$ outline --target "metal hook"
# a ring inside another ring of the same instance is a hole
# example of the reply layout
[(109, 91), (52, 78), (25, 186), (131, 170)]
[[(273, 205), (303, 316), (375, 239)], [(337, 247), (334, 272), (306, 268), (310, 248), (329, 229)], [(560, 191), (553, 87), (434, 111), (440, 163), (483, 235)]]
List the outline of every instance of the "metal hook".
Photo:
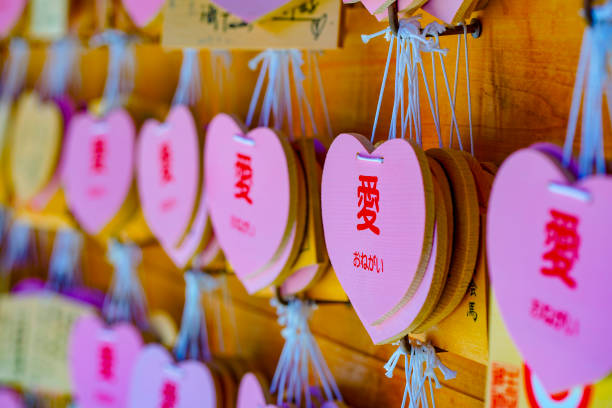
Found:
[[(410, 354), (412, 349), (412, 345), (411, 345), (409, 336), (407, 335), (400, 339), (400, 346), (409, 356)], [(448, 351), (446, 350), (445, 350), (434, 345), (434, 349), (436, 353), (443, 353)]]
[[(444, 32), (440, 33), (439, 36), (460, 35), (466, 32), (472, 34), (473, 38), (480, 38), (482, 31), (482, 24), (478, 18), (474, 18), (466, 25), (447, 26)], [(389, 27), (392, 34), (397, 36), (400, 24), (399, 19), (397, 1), (395, 1), (389, 5), (388, 10)], [(427, 37), (433, 37), (433, 34), (428, 34)], [(592, 0), (584, 0), (590, 4)]]
[[(321, 300), (304, 298), (302, 299), (313, 303), (317, 305), (350, 305), (349, 301), (322, 300)], [(274, 293), (275, 298), (281, 305), (288, 306), (291, 299), (287, 299), (282, 296), (281, 290), (280, 286), (276, 286)]]
[(584, 0), (584, 7), (585, 17), (589, 26), (593, 26), (594, 22), (593, 9), (593, 0)]
[(388, 10), (388, 16), (390, 29), (393, 35), (397, 35), (398, 33), (399, 27), (399, 23), (398, 10), (397, 1), (394, 1), (389, 5)]

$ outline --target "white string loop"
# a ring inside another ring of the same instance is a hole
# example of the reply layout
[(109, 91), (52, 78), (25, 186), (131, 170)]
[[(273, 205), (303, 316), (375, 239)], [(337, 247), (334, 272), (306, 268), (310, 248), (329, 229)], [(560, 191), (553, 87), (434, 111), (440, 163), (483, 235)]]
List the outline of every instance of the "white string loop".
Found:
[(183, 56), (178, 84), (173, 99), (173, 105), (181, 105), (190, 106), (196, 104), (201, 97), (201, 79), (199, 53), (197, 49), (191, 48), (185, 48), (183, 51)]
[(59, 292), (75, 286), (80, 283), (80, 265), (81, 253), (83, 245), (83, 238), (79, 232), (70, 228), (63, 228), (58, 230), (55, 236), (53, 248), (49, 265), (47, 287), (54, 291)]
[(578, 164), (580, 177), (585, 177), (593, 173), (594, 168), (597, 173), (602, 174), (606, 172), (603, 141), (603, 121), (602, 108), (604, 91), (607, 96), (609, 114), (612, 120), (612, 106), (610, 102), (611, 79), (608, 69), (609, 60), (612, 54), (612, 1), (603, 5), (593, 7), (593, 25), (586, 28), (583, 38), (580, 57), (573, 92), (564, 148), (564, 165), (568, 166), (571, 159), (581, 101), (583, 98), (581, 133), (581, 143)]
[(409, 397), (408, 408), (428, 407), (428, 403), (427, 398), (424, 393), (425, 389), (425, 384), (428, 380), (430, 387), (430, 396), (433, 408), (435, 408), (432, 380), (436, 388), (441, 388), (441, 385), (434, 370), (436, 368), (440, 369), (446, 381), (456, 378), (456, 372), (442, 364), (435, 352), (435, 349), (429, 344), (424, 344), (416, 340), (410, 340), (410, 351), (408, 351), (402, 342), (392, 343), (399, 346), (384, 366), (387, 378), (392, 378), (395, 368), (401, 357), (404, 357), (404, 369), (406, 381), (401, 408), (405, 408), (406, 403)]
[(15, 37), (11, 39), (9, 47), (9, 54), (2, 73), (2, 91), (0, 95), (0, 101), (5, 102), (16, 97), (18, 93), (23, 87), (27, 70), (29, 55), (29, 47), (27, 42), (21, 38)]
[(224, 91), (224, 83), (228, 80), (230, 73), (230, 69), (232, 62), (232, 54), (227, 50), (214, 49), (216, 50), (211, 50), (211, 67), (213, 80), (217, 86), (218, 96), (221, 100), (221, 96), (225, 96)]
[[(304, 89), (305, 76), (303, 71), (304, 61), (301, 51), (295, 49), (281, 50), (268, 49), (262, 52), (249, 61), (249, 67), (253, 70), (262, 63), (259, 74), (249, 107), (246, 124), (249, 128), (253, 123), (253, 118), (266, 80), (266, 85), (260, 111), (259, 126), (268, 126), (273, 122), (274, 128), (279, 130), (285, 127), (285, 119), (289, 136), (293, 139), (294, 135), (293, 112), (293, 102), (292, 89), (296, 96), (297, 108), (302, 136), (307, 136), (306, 119), (310, 122), (310, 128), (315, 135), (318, 131), (312, 107)], [(327, 109), (320, 73), (317, 65), (317, 77), (324, 115), (327, 123), (328, 130), (331, 136), (331, 123)]]
[(137, 266), (141, 262), (142, 256), (140, 250), (137, 246), (130, 244), (122, 244), (114, 240), (110, 240), (108, 247), (107, 258), (112, 264), (114, 268), (114, 273), (109, 292), (105, 298), (102, 311), (108, 323), (127, 322), (133, 322), (142, 330), (147, 330), (149, 326), (147, 316), (146, 300), (143, 289), (138, 278), (137, 271)]
[(208, 342), (208, 337), (204, 309), (202, 306), (202, 293), (214, 292), (219, 286), (218, 280), (198, 270), (190, 270), (185, 273), (184, 277), (186, 285), (185, 294), (185, 301), (180, 329), (174, 351), (176, 357), (178, 361), (189, 359), (208, 361), (212, 358)]
[(71, 81), (75, 85), (80, 85), (79, 53), (80, 54), (78, 38), (67, 36), (55, 42), (48, 48), (45, 62), (38, 87), (42, 95), (52, 98), (62, 97), (66, 92)]
[(36, 259), (37, 255), (35, 250), (34, 239), (34, 234), (29, 223), (21, 220), (15, 220), (10, 227), (4, 248), (3, 249), (1, 267), (0, 273), (5, 279), (15, 267), (24, 266), (28, 259)]
[[(473, 128), (472, 121), (471, 89), (469, 69), (469, 57), (467, 45), (467, 26), (461, 22), (464, 30), (463, 37), (466, 79), (467, 95), (468, 115), (470, 138), (470, 150), (472, 155), (474, 155)], [(460, 52), (461, 40), (461, 36), (458, 36), (456, 55), (454, 79), (452, 98), (449, 99), (451, 110), (455, 113), (458, 80)], [(449, 147), (452, 147), (454, 130), (458, 129), (456, 119), (453, 115), (449, 131)], [(457, 133), (458, 141), (461, 147), (461, 137), (459, 133)]]
[(105, 114), (121, 105), (123, 100), (129, 96), (132, 92), (134, 87), (134, 81), (135, 61), (133, 49), (133, 45), (126, 34), (118, 30), (108, 30), (93, 37), (90, 41), (91, 47), (98, 47), (104, 45), (108, 45), (109, 49), (108, 71), (103, 96), (103, 110)]
[(311, 364), (324, 391), (325, 398), (329, 401), (342, 401), (342, 396), (309, 327), (308, 322), (317, 305), (297, 299), (292, 300), (286, 306), (273, 299), (270, 303), (277, 308), (278, 321), (284, 328), (280, 331), (285, 340), (285, 344), (281, 353), (271, 385), (270, 393), (277, 393), (277, 405), (281, 406), (283, 402), (293, 402), (300, 407), (303, 400), (305, 408), (311, 408), (315, 406), (313, 402), (309, 382), (309, 373)]
[(319, 66), (318, 57), (319, 52), (311, 51), (307, 53), (311, 61), (311, 66), (314, 66), (315, 75), (317, 82), (321, 105), (329, 138), (332, 139), (334, 136), (333, 130), (329, 113), (327, 104), (326, 97), (321, 74)]

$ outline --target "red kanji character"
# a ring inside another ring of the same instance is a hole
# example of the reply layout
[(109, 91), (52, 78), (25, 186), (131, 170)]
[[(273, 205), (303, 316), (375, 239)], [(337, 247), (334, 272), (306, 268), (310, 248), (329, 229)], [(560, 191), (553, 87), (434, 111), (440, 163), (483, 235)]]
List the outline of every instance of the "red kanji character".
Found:
[(101, 377), (106, 381), (110, 381), (113, 377), (113, 349), (108, 345), (103, 345), (100, 349), (99, 353), (100, 363), (99, 372)]
[(546, 224), (546, 239), (545, 243), (550, 249), (543, 255), (543, 259), (549, 262), (549, 265), (541, 268), (541, 273), (547, 276), (555, 276), (560, 278), (569, 288), (576, 288), (576, 281), (569, 275), (574, 263), (578, 258), (578, 251), (580, 242), (580, 238), (577, 231), (579, 221), (577, 217), (554, 210), (550, 210), (552, 220)]
[(164, 384), (162, 391), (162, 403), (161, 408), (172, 408), (175, 406), (177, 398), (176, 395), (176, 385), (169, 381)]
[(501, 385), (505, 383), (506, 371), (503, 367), (498, 366), (494, 366), (492, 370), (492, 379), (493, 385)]
[(510, 407), (506, 398), (503, 394), (496, 393), (496, 394), (492, 396), (492, 404), (491, 404), (493, 408), (508, 408)]
[(362, 230), (369, 229), (378, 236), (380, 233), (380, 229), (374, 224), (376, 220), (379, 209), (379, 193), (377, 186), (378, 177), (372, 176), (366, 176), (360, 175), (359, 180), (361, 183), (357, 190), (358, 200), (358, 204), (361, 208), (357, 215), (363, 222), (357, 225), (357, 230)]
[(106, 149), (106, 142), (103, 136), (99, 136), (94, 139), (92, 146), (92, 170), (99, 173), (104, 171), (105, 167)]
[(167, 183), (172, 181), (173, 179), (171, 168), (171, 162), (172, 158), (171, 151), (170, 147), (168, 143), (163, 143), (161, 146), (159, 154), (160, 154), (160, 160), (162, 165), (161, 168), (161, 178), (163, 183)]
[(245, 155), (237, 152), (237, 159), (235, 165), (236, 175), (237, 181), (235, 185), (237, 191), (234, 196), (239, 199), (244, 199), (248, 204), (252, 204), (251, 198), (249, 197), (250, 189), (252, 185), (252, 177), (253, 175), (251, 165), (251, 157)]

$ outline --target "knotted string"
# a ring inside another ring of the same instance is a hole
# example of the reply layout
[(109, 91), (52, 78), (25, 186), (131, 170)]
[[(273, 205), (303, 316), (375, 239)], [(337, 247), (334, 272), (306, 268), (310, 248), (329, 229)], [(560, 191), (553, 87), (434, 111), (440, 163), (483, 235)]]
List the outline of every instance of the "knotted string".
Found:
[[(304, 88), (305, 76), (302, 69), (304, 62), (301, 51), (295, 49), (283, 50), (273, 50), (269, 49), (260, 53), (249, 62), (249, 67), (253, 70), (261, 64), (260, 71), (249, 107), (246, 123), (248, 128), (252, 125), (253, 118), (266, 80), (266, 85), (260, 111), (259, 125), (268, 127), (272, 121), (275, 129), (280, 130), (286, 122), (289, 136), (294, 138), (293, 109), (293, 93), (295, 93), (302, 136), (308, 134), (306, 126), (306, 119), (308, 119), (312, 133), (317, 134), (318, 130), (311, 105)], [(322, 106), (327, 123), (329, 134), (332, 132), (319, 69), (317, 64), (316, 69), (319, 83)]]
[(292, 300), (286, 306), (273, 299), (271, 303), (277, 308), (278, 322), (284, 327), (281, 332), (285, 342), (271, 385), (270, 393), (277, 393), (277, 405), (281, 405), (283, 401), (292, 402), (301, 407), (303, 400), (305, 408), (312, 408), (314, 405), (309, 384), (309, 377), (311, 364), (323, 389), (327, 401), (342, 401), (342, 397), (336, 383), (310, 330), (308, 322), (316, 306), (314, 304), (297, 299)]
[(185, 48), (183, 51), (183, 57), (178, 85), (173, 98), (173, 105), (181, 105), (190, 106), (195, 104), (201, 98), (201, 80), (199, 54), (197, 49), (191, 48)]
[[(430, 43), (431, 51), (435, 50), (439, 50), (438, 56), (443, 75), (446, 90), (451, 112), (451, 127), (454, 127), (456, 132), (460, 150), (463, 150), (463, 145), (459, 129), (455, 111), (455, 106), (451, 92), (443, 56), (446, 56), (448, 50), (439, 48), (439, 35), (444, 32), (445, 28), (437, 22), (432, 22), (426, 26), (422, 33), (425, 35), (430, 35), (434, 37), (434, 41)], [(432, 107), (432, 114), (435, 119), (437, 115), (437, 128), (439, 143), (441, 143), (440, 123), (438, 107), (436, 105), (436, 112), (434, 112), (434, 108)], [(421, 65), (421, 71), (425, 84), (427, 84), (427, 80), (422, 63)], [(452, 135), (449, 143), (449, 147), (452, 147)], [(471, 104), (469, 108), (470, 112), (470, 124), (471, 122)], [(434, 71), (434, 79), (435, 77), (435, 63), (432, 68)], [(430, 98), (430, 107), (432, 106)], [(428, 94), (429, 96), (429, 90), (427, 90)], [(471, 124), (470, 126), (470, 133), (471, 131)]]
[(141, 254), (140, 250), (137, 246), (129, 244), (122, 244), (114, 240), (110, 240), (108, 248), (107, 257), (114, 267), (114, 273), (110, 288), (104, 301), (103, 310), (103, 315), (109, 324), (120, 322), (131, 322), (144, 331), (148, 330), (147, 308), (143, 289), (139, 281), (136, 269), (141, 260)]
[(61, 292), (74, 286), (80, 283), (80, 267), (79, 265), (83, 243), (82, 235), (75, 230), (68, 228), (64, 228), (57, 231), (55, 236), (53, 248), (49, 265), (47, 287), (52, 290), (57, 292)]
[(104, 45), (108, 45), (109, 49), (109, 56), (107, 77), (103, 95), (103, 110), (104, 114), (116, 108), (122, 104), (122, 100), (131, 94), (134, 86), (134, 77), (135, 63), (133, 47), (128, 38), (123, 32), (116, 30), (108, 30), (93, 37), (90, 42), (91, 46), (96, 47)]
[(376, 130), (380, 114), (380, 111), (386, 83), (388, 75), (395, 36), (392, 35), (390, 28), (386, 29), (370, 35), (362, 35), (362, 41), (365, 43), (369, 42), (371, 39), (379, 36), (383, 34), (385, 38), (389, 43), (389, 45), (386, 63), (378, 99), (376, 112), (374, 120), (373, 127), (371, 135), (371, 142), (374, 143)]
[(80, 72), (78, 63), (79, 57), (79, 43), (77, 38), (71, 37), (66, 37), (55, 42), (48, 48), (47, 55), (38, 86), (40, 93), (46, 97), (52, 98), (56, 98), (65, 94), (70, 82), (76, 84), (80, 84)]
[[(438, 34), (444, 31), (444, 27), (432, 23), (421, 30), (419, 21), (420, 15), (407, 19), (401, 20), (397, 36), (393, 36), (389, 28), (370, 35), (362, 35), (362, 40), (366, 43), (373, 38), (383, 35), (389, 42), (389, 49), (378, 100), (371, 137), (371, 141), (374, 142), (378, 122), (387, 78), (389, 73), (390, 62), (395, 39), (396, 45), (395, 92), (388, 139), (397, 138), (397, 123), (399, 118), (401, 137), (405, 138), (407, 130), (411, 139), (415, 139), (418, 145), (422, 145), (419, 85), (418, 71), (420, 71), (427, 95), (440, 145), (442, 144), (440, 128), (438, 97), (434, 53), (439, 55), (450, 100), (450, 90), (442, 56), (447, 54), (447, 50), (439, 47)], [(433, 99), (421, 57), (423, 52), (431, 53), (433, 66), (434, 92)], [(405, 104), (405, 97), (406, 87), (408, 94), (408, 102)], [(436, 39), (427, 39), (428, 34), (434, 35)]]
[(26, 75), (29, 56), (29, 47), (26, 41), (17, 37), (11, 39), (9, 47), (9, 54), (2, 73), (2, 91), (0, 95), (0, 101), (5, 102), (16, 97), (20, 90), (22, 89)]
[(399, 346), (384, 366), (387, 378), (392, 378), (395, 368), (401, 357), (404, 357), (404, 369), (406, 381), (401, 408), (405, 407), (407, 399), (409, 398), (409, 403), (408, 408), (428, 407), (428, 401), (424, 394), (425, 384), (428, 380), (430, 387), (430, 394), (432, 405), (435, 408), (435, 403), (433, 392), (432, 379), (436, 388), (441, 388), (441, 385), (434, 370), (436, 368), (440, 369), (446, 381), (456, 378), (456, 372), (442, 364), (435, 352), (435, 349), (429, 344), (424, 344), (416, 340), (410, 342), (410, 350), (407, 350), (403, 342), (392, 343)]
[(314, 68), (314, 75), (316, 79), (321, 103), (321, 109), (322, 109), (329, 138), (333, 138), (334, 136), (333, 130), (327, 104), (326, 97), (321, 74), (318, 61), (318, 56), (319, 52), (311, 51), (307, 54), (310, 62), (309, 66)]
[(294, 87), (297, 96), (298, 110), (300, 118), (302, 135), (306, 135), (307, 133), (304, 121), (304, 109), (307, 112), (310, 123), (312, 134), (317, 134), (319, 133), (315, 122), (312, 108), (305, 92), (303, 83), (305, 79), (305, 76), (302, 70), (302, 66), (304, 65), (304, 61), (302, 57), (302, 54), (299, 50), (293, 49), (288, 51), (292, 68), (293, 75)]
[[(464, 31), (463, 38), (465, 66), (466, 78), (467, 94), (468, 114), (470, 138), (470, 144), (471, 154), (474, 155), (473, 129), (472, 122), (471, 90), (469, 67), (469, 58), (467, 44), (467, 26), (462, 23)], [(456, 55), (454, 81), (451, 104), (451, 108), (454, 112), (456, 105), (458, 78), (461, 41), (461, 36), (458, 36)], [(457, 124), (453, 116), (449, 131), (449, 147), (452, 147), (453, 139), (453, 132), (456, 128)], [(457, 134), (459, 143), (461, 144), (461, 139), (460, 134)]]
[(211, 292), (217, 289), (219, 285), (216, 279), (198, 270), (190, 270), (184, 274), (186, 286), (185, 293), (185, 300), (180, 329), (174, 351), (175, 356), (178, 361), (189, 359), (208, 361), (211, 359), (211, 355), (208, 342), (207, 330), (204, 310), (202, 306), (202, 292)]
[[(238, 339), (238, 332), (236, 318), (232, 300), (231, 301), (226, 275), (222, 273), (219, 277), (213, 277), (207, 274), (207, 279), (211, 280), (212, 285), (207, 285), (207, 290), (205, 291), (217, 296), (205, 296), (206, 307), (214, 309), (214, 317), (216, 328), (218, 348), (221, 353), (226, 351), (224, 331), (224, 322), (229, 325), (231, 332), (231, 339)], [(240, 351), (240, 342), (234, 341), (234, 349), (239, 355)], [(228, 313), (224, 316), (223, 309)]]
[(610, 100), (612, 96), (610, 78), (607, 65), (612, 51), (612, 1), (604, 5), (593, 7), (593, 24), (585, 29), (573, 92), (564, 148), (563, 164), (568, 167), (571, 159), (581, 101), (584, 92), (581, 133), (581, 146), (578, 164), (580, 178), (592, 174), (594, 167), (596, 172), (602, 174), (606, 172), (603, 141), (603, 119), (602, 115), (603, 93), (606, 92), (609, 115), (612, 120), (612, 106)]

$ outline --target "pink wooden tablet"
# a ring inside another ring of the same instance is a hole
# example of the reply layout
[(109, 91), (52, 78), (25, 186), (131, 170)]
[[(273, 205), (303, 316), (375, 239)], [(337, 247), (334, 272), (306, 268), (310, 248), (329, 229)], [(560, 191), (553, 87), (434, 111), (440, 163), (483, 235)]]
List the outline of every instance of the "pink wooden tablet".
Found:
[(69, 342), (68, 357), (73, 388), (73, 395), (80, 407), (96, 407), (123, 408), (127, 406), (130, 383), (134, 366), (143, 344), (140, 334), (137, 329), (130, 325), (122, 323), (109, 328), (95, 316), (87, 316), (78, 320), (72, 329)]
[(164, 123), (160, 123), (154, 119), (147, 120), (140, 130), (136, 156), (138, 189), (142, 208), (147, 224), (157, 239), (165, 246), (175, 246), (179, 244), (191, 222), (200, 192), (200, 149), (196, 124), (190, 111), (186, 106), (178, 105), (171, 109)]
[(269, 128), (257, 128), (247, 133), (230, 115), (219, 114), (209, 124), (206, 137), (204, 159), (206, 195), (211, 219), (217, 239), (227, 258), (240, 279), (253, 274), (270, 262), (288, 235), (291, 193), (298, 187), (290, 184), (289, 164), (283, 143), (277, 134)]
[(151, 408), (164, 407), (187, 408), (195, 407), (210, 408), (217, 408), (217, 391), (213, 375), (210, 369), (204, 363), (194, 360), (188, 360), (175, 364), (173, 358), (162, 345), (152, 344), (143, 349), (139, 356), (134, 368), (129, 395), (129, 408)]
[(249, 293), (252, 294), (261, 290), (273, 284), (283, 270), (287, 265), (289, 259), (290, 259), (292, 250), (295, 243), (297, 228), (295, 222), (290, 235), (289, 242), (284, 246), (279, 256), (276, 260), (253, 275), (241, 278), (241, 281)]
[(132, 185), (133, 175), (135, 126), (128, 112), (123, 109), (116, 109), (100, 120), (88, 113), (81, 113), (74, 116), (70, 123), (65, 147), (66, 153), (63, 180), (67, 201), (73, 214), (83, 229), (90, 234), (97, 234), (110, 222), (122, 206)]
[(124, 8), (125, 8), (128, 14), (137, 27), (144, 27), (149, 23), (160, 13), (165, 1), (166, 0), (122, 0)]
[(225, 10), (239, 17), (248, 22), (251, 22), (281, 7), (290, 2), (290, 0), (250, 0), (246, 2), (243, 0), (213, 0), (213, 2), (221, 7)]
[(426, 193), (426, 186), (432, 183), (431, 174), (422, 172), (422, 166), (413, 145), (401, 138), (384, 142), (373, 151), (369, 150), (369, 142), (362, 135), (340, 134), (333, 142), (328, 152), (323, 171), (322, 184), (322, 216), (326, 244), (332, 265), (343, 288), (364, 324), (370, 324), (395, 310), (414, 296), (428, 262), (432, 242), (434, 210), (428, 210), (433, 202), (433, 192)]
[(260, 381), (255, 374), (248, 372), (242, 378), (239, 387), (236, 408), (244, 408), (267, 407), (267, 390), (264, 389)]
[(523, 358), (538, 375), (548, 392), (557, 392), (579, 384), (594, 382), (612, 371), (612, 356), (607, 352), (612, 336), (612, 327), (608, 322), (607, 312), (612, 306), (608, 282), (612, 242), (609, 237), (612, 220), (608, 212), (612, 203), (612, 180), (607, 176), (593, 176), (577, 181), (547, 154), (535, 149), (523, 149), (510, 156), (499, 169), (493, 187), (489, 204), (487, 231), (487, 245), (491, 282), (505, 323)]
[(0, 0), (0, 37), (6, 37), (12, 29), (20, 18), (24, 10), (26, 4), (26, 0)]
[(0, 388), (0, 407), (7, 408), (24, 408), (26, 407), (22, 399), (19, 394), (12, 390), (5, 388)]
[(433, 280), (438, 246), (437, 236), (434, 232), (434, 241), (428, 266), (425, 273), (423, 280), (419, 286), (414, 297), (409, 301), (397, 312), (379, 325), (365, 325), (366, 330), (375, 344), (387, 343), (391, 339), (406, 330), (411, 324), (420, 312), (424, 305), (432, 285)]

